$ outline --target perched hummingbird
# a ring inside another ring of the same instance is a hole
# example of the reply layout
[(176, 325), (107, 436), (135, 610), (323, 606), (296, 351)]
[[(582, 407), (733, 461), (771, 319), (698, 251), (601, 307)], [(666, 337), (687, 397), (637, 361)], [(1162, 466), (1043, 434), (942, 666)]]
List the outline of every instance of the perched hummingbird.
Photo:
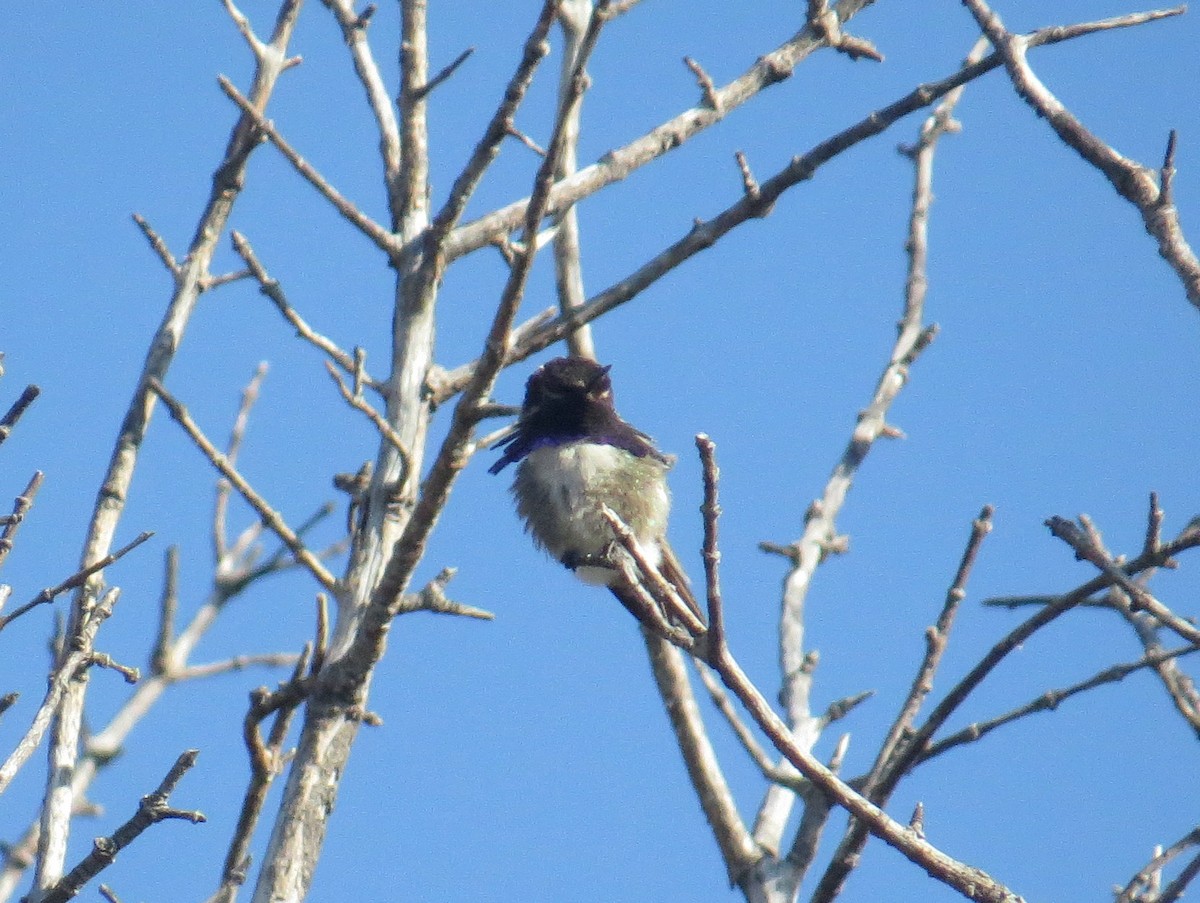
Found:
[(665, 474), (675, 460), (657, 449), (650, 438), (622, 419), (615, 409), (609, 367), (581, 357), (559, 357), (545, 364), (530, 376), (515, 433), (494, 447), (504, 447), (504, 453), (488, 470), (495, 475), (510, 464), (520, 462), (512, 489), (518, 513), (536, 543), (587, 583), (606, 586), (630, 608), (623, 595), (629, 592), (608, 558), (617, 540), (601, 509), (606, 505), (632, 530), (644, 556), (674, 588), (701, 622), (703, 617), (677, 559), (665, 538), (670, 502)]

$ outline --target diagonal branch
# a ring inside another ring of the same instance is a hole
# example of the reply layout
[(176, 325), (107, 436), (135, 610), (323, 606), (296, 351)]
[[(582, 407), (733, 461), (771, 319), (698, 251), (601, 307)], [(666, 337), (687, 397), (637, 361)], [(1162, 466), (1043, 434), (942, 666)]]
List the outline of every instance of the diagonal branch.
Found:
[(253, 105), (225, 76), (221, 75), (217, 80), (223, 92), (237, 105), (244, 115), (251, 118), (256, 128), (279, 150), (300, 176), (308, 182), (349, 222), (369, 238), (382, 250), (391, 257), (397, 253), (398, 247), (395, 236), (368, 216), (351, 201), (344, 196), (287, 142), (270, 121), (260, 114)]
[[(1030, 44), (1029, 36), (1011, 34), (984, 0), (962, 0), (1001, 57), (1016, 91), (1050, 126), (1064, 143), (1105, 176), (1120, 196), (1132, 204), (1140, 214), (1147, 232), (1157, 241), (1160, 254), (1174, 270), (1183, 284), (1189, 301), (1200, 310), (1200, 263), (1184, 235), (1171, 190), (1175, 167), (1176, 133), (1171, 132), (1162, 168), (1156, 171), (1122, 155), (1086, 128), (1040, 80), (1029, 65), (1026, 55)], [(1180, 7), (1123, 17), (1123, 24), (1136, 24), (1182, 14), (1187, 7)]]
[[(108, 467), (100, 485), (79, 563), (84, 566), (103, 558), (108, 553), (125, 505), (156, 400), (149, 382), (165, 379), (183, 342), (185, 330), (201, 293), (220, 237), (244, 185), (248, 160), (260, 143), (253, 117), (243, 113), (234, 125), (223, 156), (214, 173), (210, 192), (188, 247), (163, 319), (148, 347), (147, 356), (117, 436)], [(41, 892), (55, 885), (62, 874), (75, 798), (72, 776), (77, 764), (86, 682), (78, 682), (68, 690), (57, 719), (50, 755), (50, 777), (42, 810), (41, 835), (34, 887)], [(281, 74), (291, 66), (287, 50), (303, 0), (280, 0), (270, 40), (251, 44), (256, 65), (248, 97), (257, 112), (264, 111)], [(76, 596), (67, 630), (68, 638), (77, 636), (87, 619), (100, 578), (98, 574)]]
[(255, 511), (266, 525), (290, 551), (297, 562), (304, 566), (324, 588), (332, 592), (336, 590), (338, 580), (305, 545), (300, 537), (274, 509), (254, 490), (240, 473), (203, 433), (192, 419), (186, 408), (156, 380), (151, 380), (151, 389), (163, 402), (172, 417), (184, 430), (203, 454)]
[(1200, 650), (1193, 646), (1187, 646), (1152, 654), (1148, 654), (1135, 661), (1113, 665), (1084, 680), (1065, 688), (1049, 690), (1027, 703), (1012, 710), (988, 720), (971, 724), (965, 728), (930, 745), (919, 757), (916, 764), (921, 764), (958, 746), (977, 741), (996, 729), (1031, 714), (1054, 710), (1064, 701), (1074, 696), (1100, 686), (1121, 681), (1130, 674), (1149, 668), (1155, 668), (1162, 664)]
[[(559, 215), (574, 203), (625, 177), (632, 172), (682, 144), (701, 131), (713, 125), (765, 88), (789, 78), (797, 65), (826, 42), (807, 24), (798, 34), (775, 50), (759, 58), (751, 68), (727, 85), (714, 91), (719, 108), (693, 107), (623, 147), (607, 154), (598, 162), (557, 183), (550, 195), (544, 214)], [(447, 247), (447, 259), (451, 260), (485, 246), (519, 227), (526, 218), (531, 199), (525, 198), (458, 228), (452, 235)], [(844, 23), (875, 0), (842, 0), (835, 5), (839, 19)]]
[[(806, 152), (759, 186), (759, 192), (746, 194), (710, 220), (699, 222), (682, 237), (629, 275), (590, 298), (586, 304), (535, 329), (517, 328), (523, 334), (507, 354), (505, 366), (520, 361), (567, 337), (582, 324), (589, 323), (630, 300), (696, 254), (708, 248), (738, 226), (765, 215), (785, 191), (813, 177), (821, 166), (856, 145), (876, 136), (907, 115), (932, 104), (962, 86), (1003, 65), (1001, 54), (994, 53), (938, 81), (921, 84), (898, 100), (870, 114)], [(1049, 45), (1117, 27), (1114, 19), (1091, 23), (1043, 29), (1028, 35), (1030, 47)], [(434, 403), (442, 403), (468, 385), (477, 362), (471, 362), (446, 373), (435, 388)], [(573, 185), (590, 169), (581, 170), (577, 178), (560, 183), (555, 189)], [(580, 200), (572, 194), (564, 198), (563, 205)], [(1138, 24), (1123, 17), (1119, 25)], [(468, 224), (453, 235), (459, 235), (473, 224)]]
[(11, 514), (0, 519), (4, 527), (0, 535), (0, 565), (2, 565), (7, 556), (13, 548), (16, 536), (25, 517), (32, 506), (34, 499), (44, 480), (44, 473), (40, 471), (35, 471), (25, 488), (15, 499)]

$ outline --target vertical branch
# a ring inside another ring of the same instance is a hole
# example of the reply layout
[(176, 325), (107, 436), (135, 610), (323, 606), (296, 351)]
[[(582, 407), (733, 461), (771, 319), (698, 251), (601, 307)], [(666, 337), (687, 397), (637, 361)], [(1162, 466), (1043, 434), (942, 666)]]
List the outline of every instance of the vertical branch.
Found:
[(402, 219), (401, 195), (399, 190), (401, 166), (401, 137), (394, 107), (367, 40), (367, 18), (360, 16), (354, 9), (354, 0), (322, 0), (333, 13), (341, 29), (352, 59), (356, 74), (364, 88), (369, 106), (375, 118), (380, 138), (380, 148), (384, 181), (388, 197), (393, 229), (397, 229)]
[[(904, 313), (898, 325), (899, 335), (892, 359), (881, 384), (882, 389), (889, 375), (902, 382), (907, 370), (893, 370), (898, 363), (915, 356), (933, 336), (932, 331), (921, 326), (927, 286), (928, 219), (933, 197), (933, 161), (937, 143), (942, 135), (958, 129), (952, 114), (962, 95), (963, 86), (950, 91), (922, 125), (916, 145), (904, 150), (914, 164), (914, 183), (908, 236), (905, 247), (909, 257)], [(880, 799), (872, 795), (883, 776), (884, 767), (891, 764), (902, 732), (907, 731), (916, 707), (927, 692), (925, 685), (937, 663), (944, 641), (958, 603), (957, 593), (952, 589), (945, 609), (932, 635), (930, 653), (910, 697), (879, 754), (863, 794), (873, 801)], [(829, 900), (837, 895), (857, 861), (868, 836), (866, 826), (852, 820), (814, 894), (814, 900)], [(984, 534), (984, 524), (990, 526), (990, 509), (984, 509), (977, 522), (959, 573), (963, 577)], [(989, 46), (981, 39), (973, 47), (964, 61), (963, 69), (975, 65)]]
[[(97, 499), (81, 556), (82, 566), (106, 557), (123, 510), (156, 399), (150, 388), (151, 380), (164, 380), (182, 342), (184, 332), (203, 287), (217, 243), (243, 185), (248, 158), (259, 142), (251, 117), (243, 113), (235, 124), (222, 161), (214, 174), (211, 192), (176, 280), (175, 292), (152, 342), (119, 433)], [(71, 778), (76, 765), (87, 680), (74, 681), (65, 695), (54, 727), (34, 886), (43, 892), (54, 885), (62, 875), (74, 797)], [(250, 97), (257, 111), (263, 111), (281, 73), (290, 65), (286, 52), (303, 0), (282, 0), (269, 44), (250, 42), (257, 60)], [(75, 596), (68, 627), (68, 637), (78, 636), (89, 616), (103, 578), (98, 572)]]
[[(572, 205), (557, 217), (558, 226), (553, 243), (558, 300), (561, 312), (565, 315), (586, 302), (582, 272), (577, 209)], [(592, 0), (562, 0), (559, 6), (559, 20), (565, 38), (559, 89), (559, 104), (563, 104), (569, 95), (586, 27), (592, 13)], [(581, 104), (576, 103), (564, 118), (564, 146), (561, 159), (555, 171), (555, 180), (560, 181), (575, 174), (578, 167), (577, 151), (580, 131)], [(571, 355), (595, 359), (595, 350), (589, 324), (584, 324), (568, 333), (567, 344)]]

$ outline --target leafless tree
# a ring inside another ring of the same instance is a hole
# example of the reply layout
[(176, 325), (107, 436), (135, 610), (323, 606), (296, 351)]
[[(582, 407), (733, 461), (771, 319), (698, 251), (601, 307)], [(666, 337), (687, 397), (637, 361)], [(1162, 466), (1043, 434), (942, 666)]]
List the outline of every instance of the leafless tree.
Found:
[[(847, 737), (824, 763), (812, 753), (819, 737), (867, 697), (857, 693), (814, 712), (811, 690), (817, 661), (804, 642), (806, 596), (822, 562), (846, 549), (837, 518), (875, 440), (897, 436), (888, 413), (938, 329), (925, 321), (927, 230), (938, 140), (957, 129), (954, 108), (969, 83), (998, 68), (1060, 139), (1133, 205), (1191, 304), (1200, 309), (1200, 265), (1184, 236), (1172, 195), (1176, 142), (1172, 134), (1161, 165), (1146, 166), (1121, 155), (1086, 128), (1035, 74), (1029, 50), (1179, 15), (1182, 7), (1014, 34), (983, 0), (963, 0), (981, 38), (959, 69), (905, 91), (764, 177), (738, 152), (741, 196), (599, 291), (585, 289), (576, 206), (722, 122), (819, 52), (880, 61), (876, 47), (851, 29), (871, 0), (808, 0), (794, 35), (724, 85), (688, 57), (699, 92), (695, 105), (581, 168), (577, 151), (590, 59), (615, 19), (638, 16), (638, 0), (548, 0), (505, 15), (529, 15), (529, 33), (471, 156), (447, 191), (430, 186), (429, 122), (442, 84), (456, 76), (470, 50), (434, 72), (424, 0), (400, 0), (400, 35), (373, 33), (374, 6), (326, 0), (377, 128), (387, 217), (380, 222), (338, 190), (267, 115), (268, 103), (299, 61), (289, 50), (302, 0), (283, 0), (270, 28), (223, 1), (255, 64), (248, 88), (220, 79), (238, 116), (189, 245), (178, 254), (144, 217), (135, 220), (172, 280), (172, 292), (132, 394), (97, 496), (77, 572), (0, 616), (0, 629), (68, 591), (73, 594), (42, 702), (0, 769), (0, 793), (43, 743), (48, 753), (47, 789), (39, 820), (7, 845), (0, 897), (9, 900), (27, 880), (37, 903), (71, 898), (144, 830), (161, 819), (203, 820), (201, 813), (167, 805), (196, 754), (188, 750), (130, 818), (72, 867), (66, 842), (89, 788), (142, 717), (176, 684), (258, 664), (292, 669), (278, 689), (256, 691), (242, 726), (252, 773), (212, 900), (233, 901), (248, 882), (256, 902), (304, 899), (322, 850), (330, 813), (361, 725), (374, 722), (368, 695), (395, 619), (420, 610), (488, 620), (488, 611), (449, 598), (450, 569), (418, 589), (412, 581), (440, 517), (463, 469), (501, 434), (513, 410), (492, 396), (501, 371), (563, 341), (572, 355), (603, 356), (589, 326), (748, 222), (767, 217), (782, 197), (847, 150), (883, 135), (913, 113), (924, 117), (906, 154), (914, 168), (906, 276), (896, 342), (796, 540), (763, 547), (786, 561), (777, 641), (782, 675), (777, 708), (741, 668), (726, 633), (720, 570), (717, 446), (705, 434), (696, 438), (704, 475), (704, 575), (707, 623), (697, 622), (629, 540), (612, 555), (643, 604), (636, 610), (658, 691), (730, 882), (750, 901), (793, 901), (807, 878), (819, 903), (838, 897), (872, 836), (970, 900), (1016, 901), (1019, 892), (925, 839), (921, 807), (903, 821), (887, 810), (896, 787), (924, 764), (1019, 719), (1139, 670), (1156, 674), (1180, 718), (1200, 736), (1200, 696), (1179, 662), (1200, 644), (1200, 629), (1150, 591), (1151, 576), (1200, 543), (1200, 519), (1167, 536), (1158, 497), (1151, 495), (1143, 545), (1125, 555), (1111, 551), (1090, 519), (1046, 521), (1052, 533), (1096, 572), (1070, 592), (990, 600), (1032, 614), (996, 642), (960, 680), (936, 696), (932, 686), (994, 513), (985, 505), (968, 530), (962, 557), (907, 693), (866, 773), (844, 776)], [(220, 449), (185, 405), (189, 389), (170, 378), (200, 296), (244, 279), (255, 283), (301, 339), (321, 352), (336, 390), (378, 433), (371, 465), (337, 480), (351, 507), (346, 543), (315, 549), (308, 539), (331, 506), (294, 525), (238, 469), (238, 455), (265, 368), (247, 386), (228, 444)], [(227, 228), (255, 152), (279, 154), (395, 270), (390, 359), (373, 373), (361, 351), (340, 346), (289, 301), (290, 274), (276, 273), (245, 236)], [(210, 537), (215, 563), (209, 595), (181, 629), (178, 553), (167, 554), (159, 620), (147, 675), (99, 651), (100, 627), (121, 609), (109, 575), (147, 536), (114, 547), (153, 413), (160, 402), (220, 476)], [(1113, 609), (1145, 652), (954, 734), (946, 723), (1007, 656), (1041, 629), (1084, 605)], [(245, 655), (197, 665), (192, 652), (231, 600), (264, 577), (299, 568), (314, 580), (314, 639), (300, 652)], [(474, 359), (451, 369), (434, 357), (439, 292), (449, 267), (484, 248), (499, 251), (506, 265)], [(1196, 830), (1156, 853), (1118, 892), (1119, 901), (1174, 901), (1200, 868)], [(763, 775), (764, 791), (752, 823), (739, 812), (696, 695), (701, 685)], [(467, 207), (503, 146), (538, 158), (527, 195), (467, 221)], [(134, 686), (124, 706), (99, 730), (83, 731), (91, 667), (113, 667)], [(562, 50), (549, 131), (528, 136), (516, 124), (554, 42)], [(534, 260), (543, 249), (553, 254), (559, 306), (517, 322)], [(1, 564), (42, 483), (37, 473), (20, 492), (0, 534)], [(235, 494), (254, 510), (253, 525), (231, 538), (227, 518)], [(851, 817), (831, 853), (820, 856), (821, 837), (839, 808)], [(38, 394), (31, 386), (0, 421), (2, 443)], [(228, 273), (213, 272), (214, 255), (227, 234), (241, 263)], [(399, 53), (400, 96), (390, 96), (380, 62)], [(255, 867), (248, 854), (255, 831), (270, 832), (265, 854)], [(272, 782), (285, 783), (277, 808), (267, 807)], [(279, 543), (273, 555), (259, 554), (264, 537)], [(445, 429), (430, 433), (436, 413)]]

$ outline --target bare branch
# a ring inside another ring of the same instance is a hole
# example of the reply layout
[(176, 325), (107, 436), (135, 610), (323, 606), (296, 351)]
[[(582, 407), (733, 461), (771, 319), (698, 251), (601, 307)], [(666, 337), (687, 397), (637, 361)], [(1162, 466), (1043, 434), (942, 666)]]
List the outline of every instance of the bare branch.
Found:
[[(361, 367), (352, 355), (346, 352), (329, 339), (311, 328), (289, 303), (278, 281), (271, 278), (256, 256), (251, 245), (245, 236), (235, 230), (230, 236), (236, 250), (260, 285), (260, 291), (272, 302), (283, 317), (295, 328), (298, 335), (325, 353), (340, 367), (349, 374), (361, 373)], [(376, 390), (381, 390), (381, 383), (362, 373), (362, 380)]]
[(132, 218), (147, 240), (151, 248), (160, 259), (172, 276), (178, 279), (181, 272), (181, 267), (171, 252), (165, 240), (149, 223), (141, 214), (133, 213)]
[(1133, 610), (1144, 610), (1162, 624), (1193, 644), (1200, 644), (1200, 629), (1177, 615), (1151, 595), (1148, 590), (1131, 580), (1129, 576), (1099, 544), (1064, 518), (1052, 517), (1046, 521), (1046, 525), (1056, 537), (1060, 538), (1074, 549), (1077, 559), (1090, 561), (1110, 580), (1110, 585), (1116, 585), (1129, 594)]
[(29, 728), (0, 768), (0, 795), (4, 792), (17, 774), (40, 744), (53, 719), (58, 716), (63, 699), (81, 671), (90, 665), (91, 645), (100, 624), (110, 615), (120, 592), (114, 587), (90, 610), (90, 617), (82, 627), (77, 647), (57, 662), (48, 682), (49, 686)]
[[(235, 467), (248, 423), (250, 413), (258, 398), (262, 383), (269, 369), (266, 361), (260, 362), (250, 380), (243, 390), (241, 401), (226, 448), (226, 459)], [(214, 559), (219, 564), (228, 552), (228, 546), (226, 532), (226, 520), (231, 487), (227, 480), (222, 479), (217, 482), (214, 501), (212, 536)]]
[(424, 85), (417, 90), (417, 94), (423, 99), (441, 84), (450, 78), (454, 73), (475, 51), (475, 47), (468, 47)]
[(370, 5), (360, 14), (354, 10), (355, 0), (323, 0), (326, 7), (331, 10), (340, 27), (358, 78), (364, 89), (368, 104), (375, 118), (380, 138), (380, 151), (393, 228), (398, 227), (402, 220), (399, 192), (401, 164), (401, 135), (392, 98), (379, 70), (366, 36), (367, 26), (374, 9)]
[[(4, 518), (0, 518), (4, 528), (0, 535), (0, 566), (14, 547), (16, 536), (44, 480), (44, 474), (40, 471), (36, 471), (22, 492), (14, 501), (12, 513)], [(2, 602), (0, 602), (0, 609), (4, 608)]]
[(337, 580), (311, 551), (306, 547), (297, 533), (291, 529), (281, 515), (272, 508), (249, 484), (245, 479), (220, 451), (211, 443), (191, 418), (185, 407), (166, 390), (155, 378), (150, 381), (151, 388), (168, 409), (172, 417), (184, 430), (208, 460), (231, 484), (260, 517), (265, 525), (281, 540), (297, 561), (309, 571), (323, 587), (334, 592)]
[(921, 764), (955, 747), (977, 741), (999, 727), (1031, 714), (1055, 710), (1063, 701), (1099, 686), (1120, 681), (1130, 674), (1142, 670), (1155, 667), (1163, 663), (1200, 650), (1193, 645), (1142, 657), (1135, 661), (1111, 666), (1085, 680), (1065, 688), (1049, 690), (1027, 703), (1003, 714), (982, 722), (977, 722), (929, 746), (918, 758), (917, 764)]
[(157, 789), (140, 800), (137, 813), (110, 836), (95, 838), (93, 851), (53, 887), (40, 898), (40, 903), (65, 903), (77, 895), (84, 886), (101, 871), (111, 865), (120, 851), (128, 846), (143, 832), (152, 825), (168, 819), (179, 819), (198, 824), (207, 820), (199, 811), (174, 809), (168, 805), (169, 797), (185, 773), (194, 765), (199, 751), (192, 749), (182, 754)]
[(37, 385), (29, 384), (22, 392), (18, 398), (0, 420), (0, 445), (8, 438), (17, 422), (41, 392)]
[(1117, 895), (1114, 903), (1135, 903), (1142, 898), (1137, 892), (1151, 881), (1151, 876), (1161, 871), (1162, 867), (1168, 863), (1177, 856), (1191, 847), (1200, 844), (1200, 826), (1191, 831), (1165, 851), (1158, 852), (1150, 862), (1134, 876), (1121, 892)]
[(308, 182), (349, 222), (370, 239), (390, 257), (398, 252), (397, 240), (393, 234), (368, 216), (356, 205), (344, 196), (292, 147), (271, 122), (261, 115), (252, 104), (225, 76), (220, 75), (217, 80), (223, 92), (242, 110), (243, 114), (250, 117), (259, 131), (279, 150), (300, 176)]
[(329, 375), (337, 387), (342, 397), (350, 406), (366, 415), (383, 438), (392, 444), (401, 456), (404, 462), (410, 461), (411, 457), (400, 436), (384, 417), (359, 394), (353, 391), (351, 387), (347, 386), (331, 362), (326, 361), (326, 368)]
[[(620, 149), (608, 153), (598, 162), (581, 170), (574, 176), (555, 185), (546, 205), (546, 214), (555, 215), (606, 185), (627, 177), (631, 172), (684, 143), (699, 132), (711, 126), (765, 88), (788, 78), (800, 62), (823, 45), (823, 40), (807, 25), (798, 35), (775, 50), (759, 58), (747, 72), (715, 92), (717, 108), (691, 108)], [(456, 229), (445, 249), (449, 260), (478, 249), (519, 227), (526, 216), (530, 201), (527, 197)], [(840, 21), (846, 22), (873, 0), (841, 0), (836, 6)]]
[[(248, 159), (261, 142), (253, 118), (243, 113), (235, 124), (221, 159), (215, 169), (210, 192), (189, 246), (169, 304), (150, 344), (148, 354), (121, 424), (110, 461), (98, 491), (80, 561), (84, 566), (104, 557), (110, 549), (127, 498), (155, 402), (149, 381), (165, 379), (183, 342), (185, 330), (202, 291), (217, 244), (244, 185)], [(72, 776), (76, 771), (86, 683), (80, 682), (70, 688), (58, 713), (50, 757), (50, 776), (42, 810), (40, 846), (34, 881), (35, 890), (44, 892), (55, 885), (62, 874), (76, 793)], [(265, 110), (279, 77), (291, 64), (286, 52), (303, 0), (281, 0), (270, 40), (261, 52), (254, 47), (255, 67), (249, 98), (256, 112)], [(67, 631), (69, 637), (79, 636), (93, 606), (99, 575), (76, 594)]]
[(445, 588), (458, 571), (454, 568), (445, 568), (419, 592), (406, 595), (398, 607), (397, 614), (424, 611), (462, 616), (482, 620), (494, 620), (494, 616), (491, 612), (455, 601), (446, 596)]
[[(524, 99), (537, 67), (549, 51), (547, 36), (555, 17), (557, 0), (545, 0), (532, 30), (524, 44), (522, 59), (507, 84), (503, 99), (486, 127), (469, 160), (455, 180), (445, 203), (433, 219), (431, 242), (440, 256), (447, 237), (458, 222), (484, 174), (499, 153), (501, 143), (507, 135), (516, 133), (512, 118)], [(444, 268), (446, 261), (442, 260), (438, 265)]]
[[(641, 633), (647, 648), (654, 678), (695, 792), (718, 845), (730, 882), (736, 883), (742, 880), (763, 855), (746, 828), (708, 736), (691, 684), (683, 656), (671, 643), (643, 625)], [(698, 670), (703, 679), (707, 674), (702, 665)]]
[(78, 571), (57, 585), (43, 589), (30, 601), (16, 609), (7, 616), (0, 616), (0, 630), (4, 629), (7, 625), (39, 605), (46, 604), (64, 592), (83, 586), (92, 575), (101, 571), (155, 535), (152, 531), (145, 531), (132, 541), (120, 549), (106, 556), (102, 559)]
[[(1134, 205), (1141, 215), (1146, 229), (1158, 242), (1159, 252), (1180, 278), (1190, 302), (1200, 309), (1200, 262), (1185, 238), (1176, 208), (1172, 202), (1170, 187), (1174, 169), (1175, 135), (1171, 135), (1161, 173), (1123, 156), (1086, 128), (1039, 79), (1028, 63), (1026, 53), (1032, 45), (1030, 36), (1011, 34), (984, 0), (962, 0), (1001, 57), (1016, 91), (1051, 127), (1063, 142), (1106, 177), (1120, 196)], [(1182, 14), (1187, 7), (1180, 7), (1125, 16), (1105, 23), (1106, 28), (1134, 25)]]

